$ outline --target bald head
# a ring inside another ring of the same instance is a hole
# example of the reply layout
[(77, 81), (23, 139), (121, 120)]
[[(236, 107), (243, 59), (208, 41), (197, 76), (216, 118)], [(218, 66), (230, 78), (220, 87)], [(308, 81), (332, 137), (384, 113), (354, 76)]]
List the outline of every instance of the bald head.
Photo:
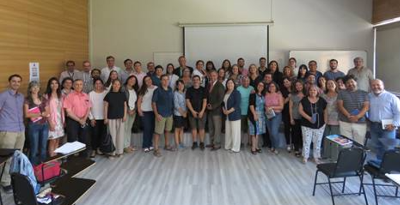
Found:
[(378, 79), (375, 79), (371, 81), (370, 86), (371, 84), (371, 89), (375, 95), (378, 95), (384, 91), (384, 84), (382, 80)]

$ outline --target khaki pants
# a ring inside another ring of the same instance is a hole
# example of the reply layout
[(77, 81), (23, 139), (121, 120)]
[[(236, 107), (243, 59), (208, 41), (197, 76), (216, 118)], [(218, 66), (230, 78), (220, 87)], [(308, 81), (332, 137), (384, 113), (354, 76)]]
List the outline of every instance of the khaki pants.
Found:
[(349, 138), (354, 140), (362, 145), (364, 145), (366, 133), (367, 131), (367, 124), (365, 123), (351, 123), (340, 121), (339, 120), (339, 124), (340, 134), (345, 136)]
[(225, 120), (225, 149), (227, 150), (231, 150), (235, 152), (239, 152), (240, 151), (241, 139), (241, 119), (234, 121)]
[[(22, 150), (24, 145), (25, 139), (25, 133), (23, 132), (0, 132), (0, 148), (5, 149), (18, 149)], [(11, 178), (9, 172), (10, 165), (11, 161), (11, 159), (6, 162), (6, 164), (5, 168), (1, 181), (2, 186), (7, 186), (11, 184)]]
[(110, 134), (112, 136), (113, 144), (114, 144), (116, 149), (115, 152), (117, 154), (123, 154), (124, 144), (124, 133), (125, 135), (124, 122), (123, 123), (122, 119), (109, 119), (108, 125)]
[(124, 137), (125, 137), (124, 148), (131, 146), (132, 131), (132, 127), (134, 123), (136, 115), (136, 113), (133, 115), (131, 115), (127, 114), (127, 119), (124, 126), (125, 126), (125, 130)]

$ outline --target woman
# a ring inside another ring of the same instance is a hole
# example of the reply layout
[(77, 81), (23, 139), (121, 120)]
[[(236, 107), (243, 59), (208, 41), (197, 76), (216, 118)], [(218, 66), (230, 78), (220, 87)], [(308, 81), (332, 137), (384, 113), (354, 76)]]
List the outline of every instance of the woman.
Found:
[(228, 75), (231, 71), (231, 66), (232, 68), (231, 63), (228, 59), (225, 59), (222, 63), (221, 68), (224, 69), (225, 73), (225, 78), (228, 78)]
[(125, 89), (124, 89), (127, 101), (127, 118), (125, 124), (125, 128), (124, 135), (125, 137), (124, 152), (128, 153), (132, 153), (135, 150), (131, 143), (132, 129), (133, 124), (135, 120), (136, 114), (136, 110), (137, 92), (139, 88), (138, 83), (136, 76), (133, 75), (128, 77), (124, 86)]
[(278, 85), (282, 87), (283, 85), (283, 75), (279, 70), (279, 66), (277, 61), (273, 60), (271, 61), (270, 62), (268, 66), (268, 70), (272, 73), (273, 79)]
[(293, 68), (289, 66), (285, 66), (283, 70), (283, 78), (287, 78), (291, 81), (295, 79)]
[(61, 89), (62, 97), (64, 98), (69, 94), (72, 92), (73, 92), (73, 86), (72, 88), (73, 83), (73, 79), (69, 77), (65, 78), (64, 78), (61, 84), (62, 85)]
[(300, 65), (299, 70), (297, 75), (297, 79), (302, 81), (304, 83), (306, 82), (307, 78), (308, 69), (306, 65), (305, 64), (301, 64), (303, 65)]
[(179, 79), (176, 83), (176, 89), (174, 93), (174, 111), (173, 122), (175, 130), (175, 139), (176, 149), (184, 149), (183, 138), (185, 122), (187, 115), (187, 111), (185, 95), (185, 86), (183, 81)]
[(235, 87), (235, 83), (232, 79), (228, 79), (226, 83), (226, 91), (224, 96), (223, 105), (223, 113), (226, 117), (225, 124), (225, 149), (230, 150), (234, 153), (240, 152), (241, 136), (241, 112), (240, 105), (241, 97), (239, 91), (237, 91)]
[(328, 80), (326, 83), (326, 88), (327, 88), (326, 92), (321, 96), (326, 100), (327, 104), (327, 113), (328, 117), (327, 118), (326, 125), (324, 133), (324, 136), (332, 135), (336, 134), (340, 134), (337, 103), (337, 97), (338, 95), (336, 82), (333, 80)]
[(193, 85), (191, 77), (191, 73), (189, 68), (185, 68), (183, 71), (183, 74), (181, 80), (183, 81), (185, 85), (185, 89), (186, 89), (192, 86)]
[(152, 78), (148, 76), (144, 76), (143, 82), (142, 86), (139, 91), (138, 96), (139, 94), (138, 101), (138, 113), (141, 118), (142, 116), (143, 130), (143, 142), (142, 147), (144, 151), (146, 153), (153, 150), (152, 141), (155, 125), (155, 117), (152, 106), (152, 99), (154, 91), (157, 87), (158, 86), (153, 85)]
[(300, 80), (296, 80), (294, 84), (294, 88), (291, 90), (293, 90), (289, 98), (290, 98), (289, 104), (290, 122), (292, 126), (292, 134), (294, 149), (294, 153), (296, 157), (301, 157), (302, 139), (303, 139), (301, 129), (301, 116), (298, 109), (300, 102), (303, 98), (305, 95), (304, 85), (302, 81)]
[(207, 73), (209, 73), (214, 70), (216, 70), (215, 66), (213, 62), (214, 61), (207, 61), (206, 64), (206, 69)]
[(327, 120), (327, 104), (324, 99), (319, 97), (318, 88), (316, 85), (311, 85), (308, 91), (307, 97), (304, 97), (301, 101), (299, 105), (299, 112), (302, 117), (301, 124), (302, 133), (303, 139), (303, 163), (307, 163), (309, 157), (311, 141), (314, 146), (313, 148), (314, 162), (319, 165), (319, 161), (321, 149), (321, 143), (325, 127), (325, 123)]
[(101, 140), (105, 138), (107, 134), (107, 128), (104, 122), (104, 99), (108, 91), (105, 91), (103, 82), (101, 78), (95, 78), (93, 84), (94, 82), (94, 90), (89, 93), (89, 98), (92, 105), (89, 116), (91, 127), (91, 143), (92, 149), (91, 158), (95, 157), (97, 150), (97, 154), (102, 154), (99, 149)]
[(65, 116), (65, 112), (63, 108), (63, 99), (61, 93), (61, 87), (57, 78), (52, 77), (48, 82), (46, 90), (46, 98), (48, 103), (49, 109), (49, 113), (50, 115), (48, 120), (49, 126), (49, 133), (48, 137), (49, 141), (48, 148), (49, 156), (54, 157), (55, 155), (54, 150), (59, 147), (60, 138), (65, 135), (64, 130)]
[(234, 64), (231, 69), (231, 72), (229, 74), (229, 78), (227, 79), (232, 79), (235, 84), (236, 87), (241, 85), (241, 80), (242, 76), (239, 72), (239, 68), (238, 65)]
[(204, 69), (204, 62), (205, 61), (199, 60), (196, 62), (196, 66), (193, 72), (193, 76), (198, 75), (200, 77), (201, 81), (201, 86), (204, 87), (205, 87), (206, 83), (207, 74), (205, 70)]
[(118, 72), (114, 70), (112, 70), (109, 75), (108, 79), (105, 83), (105, 85), (104, 83), (105, 89), (106, 91), (110, 91), (111, 89), (112, 83), (113, 81), (118, 79)]
[(278, 150), (275, 149), (279, 147), (279, 126), (282, 120), (282, 113), (281, 113), (284, 107), (284, 100), (281, 93), (280, 92), (279, 87), (276, 82), (271, 82), (267, 89), (267, 92), (265, 96), (265, 110), (267, 114), (267, 119), (266, 123), (270, 138), (271, 142), (271, 146), (270, 151), (275, 154), (279, 154)]
[(173, 64), (172, 63), (168, 63), (166, 69), (166, 73), (169, 77), (169, 88), (170, 86), (172, 90), (175, 90), (176, 81), (179, 79), (179, 76), (175, 75), (173, 72), (175, 69)]
[(108, 126), (109, 132), (112, 138), (113, 142), (115, 146), (115, 151), (110, 156), (111, 159), (115, 156), (119, 157), (122, 156), (124, 149), (124, 138), (125, 130), (124, 126), (127, 119), (127, 101), (125, 93), (121, 92), (121, 81), (117, 79), (111, 82), (111, 90), (107, 94), (104, 99), (104, 117), (105, 115), (104, 123)]
[(338, 77), (336, 80), (337, 85), (338, 89), (338, 91), (342, 90), (346, 90), (346, 87), (344, 83), (344, 78), (342, 77)]
[(289, 104), (290, 94), (292, 91), (292, 83), (290, 79), (286, 77), (284, 78), (283, 79), (283, 87), (281, 91), (282, 95), (284, 99), (284, 107), (282, 113), (282, 121), (284, 125), (284, 131), (286, 142), (287, 147), (287, 151), (290, 153), (293, 148), (292, 147), (293, 143), (292, 128), (290, 122)]
[(261, 149), (258, 146), (258, 140), (259, 136), (265, 134), (266, 130), (266, 125), (265, 110), (264, 106), (265, 102), (264, 91), (265, 86), (263, 82), (258, 82), (255, 89), (255, 93), (250, 94), (249, 113), (248, 118), (250, 119), (248, 120), (249, 126), (249, 133), (251, 137), (252, 141), (252, 145), (251, 152), (254, 155), (258, 154), (256, 153), (261, 153)]
[(319, 91), (320, 94), (322, 94), (326, 92), (326, 78), (323, 76), (321, 76), (318, 80), (318, 86), (320, 90)]
[(224, 85), (225, 87), (226, 85), (226, 80), (227, 82), (226, 75), (225, 69), (221, 68), (218, 70), (218, 81)]
[(49, 107), (47, 103), (45, 98), (40, 94), (40, 87), (39, 82), (33, 81), (29, 83), (28, 89), (28, 93), (26, 99), (24, 103), (24, 111), (25, 117), (29, 119), (28, 128), (28, 133), (30, 145), (29, 158), (33, 165), (38, 165), (45, 160), (47, 155), (46, 152), (49, 129), (48, 122), (47, 118), (49, 114)]
[(262, 79), (260, 75), (258, 74), (258, 70), (256, 65), (255, 64), (251, 64), (249, 67), (249, 73), (250, 85), (255, 88), (257, 86), (258, 82), (262, 81)]

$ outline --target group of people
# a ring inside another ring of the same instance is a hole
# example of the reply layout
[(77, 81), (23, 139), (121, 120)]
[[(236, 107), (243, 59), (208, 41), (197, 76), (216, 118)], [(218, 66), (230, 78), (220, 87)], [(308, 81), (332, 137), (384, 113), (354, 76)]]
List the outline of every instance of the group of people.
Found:
[[(277, 61), (267, 62), (263, 56), (259, 60), (259, 65), (252, 64), (245, 68), (245, 59), (239, 58), (233, 66), (229, 60), (224, 60), (221, 66), (218, 70), (212, 61), (197, 60), (194, 68), (187, 66), (185, 56), (179, 57), (179, 68), (170, 63), (165, 68), (152, 62), (147, 63), (147, 73), (142, 70), (142, 62), (127, 59), (123, 62), (125, 69), (117, 68), (114, 56), (107, 56), (107, 66), (102, 69), (92, 68), (89, 61), (84, 61), (80, 71), (76, 69), (74, 61), (66, 61), (66, 70), (62, 72), (59, 78), (54, 77), (48, 80), (46, 89), (42, 93), (39, 82), (30, 81), (26, 97), (19, 90), (23, 78), (18, 73), (9, 77), (9, 89), (0, 94), (0, 148), (12, 148), (23, 149), (26, 131), (29, 144), (29, 158), (34, 165), (40, 164), (48, 156), (55, 156), (54, 150), (66, 141), (79, 141), (87, 145), (87, 149), (81, 153), (84, 157), (93, 157), (97, 154), (102, 154), (99, 148), (102, 140), (110, 134), (115, 148), (114, 153), (105, 153), (111, 158), (135, 151), (135, 147), (132, 142), (132, 125), (139, 122), (143, 132), (143, 142), (141, 146), (144, 152), (153, 151), (154, 156), (161, 157), (159, 142), (162, 134), (165, 139), (165, 150), (174, 151), (185, 148), (183, 141), (184, 130), (189, 125), (193, 142), (191, 148), (204, 150), (207, 146), (213, 151), (222, 148), (237, 154), (243, 146), (249, 145), (253, 155), (261, 152), (259, 138), (262, 138), (262, 147), (269, 147), (272, 153), (277, 154), (281, 143), (279, 128), (282, 123), (288, 151), (303, 159), (304, 164), (308, 161), (312, 142), (314, 162), (319, 163), (323, 136), (339, 134), (349, 137), (360, 143), (364, 142), (368, 123), (373, 142), (377, 152), (377, 162), (382, 159), (384, 148), (380, 138), (396, 138), (396, 127), (400, 125), (400, 106), (398, 98), (385, 90), (382, 80), (373, 78), (372, 72), (364, 66), (362, 57), (354, 59), (355, 67), (349, 70), (347, 75), (338, 69), (338, 61), (334, 59), (329, 61), (330, 69), (324, 73), (317, 70), (317, 61), (311, 61), (306, 65), (296, 66), (296, 58), (291, 58), (281, 72)], [(1, 183), (7, 187), (10, 183), (10, 177), (5, 173)], [(381, 122), (390, 118), (393, 122), (382, 128)], [(205, 144), (206, 129), (209, 134), (209, 144)], [(225, 132), (224, 144), (222, 144), (222, 132)], [(169, 138), (173, 131), (174, 144)]]

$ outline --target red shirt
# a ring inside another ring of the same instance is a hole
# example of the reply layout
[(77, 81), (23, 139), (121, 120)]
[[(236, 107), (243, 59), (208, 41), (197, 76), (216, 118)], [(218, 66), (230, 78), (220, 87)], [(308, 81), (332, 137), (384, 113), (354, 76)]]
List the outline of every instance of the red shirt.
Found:
[(72, 92), (65, 98), (63, 107), (66, 109), (69, 109), (73, 114), (79, 118), (83, 118), (88, 112), (88, 111), (90, 107), (91, 109), (92, 105), (87, 94), (83, 92)]

